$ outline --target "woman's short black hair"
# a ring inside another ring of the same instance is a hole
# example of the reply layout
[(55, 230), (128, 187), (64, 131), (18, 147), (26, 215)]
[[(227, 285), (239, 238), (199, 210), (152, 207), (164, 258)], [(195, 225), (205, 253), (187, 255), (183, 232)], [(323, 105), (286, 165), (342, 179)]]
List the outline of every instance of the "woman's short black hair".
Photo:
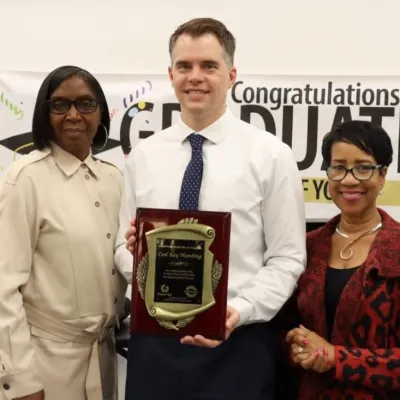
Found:
[(388, 134), (382, 127), (375, 125), (368, 121), (354, 120), (344, 122), (335, 127), (324, 137), (322, 145), (322, 154), (324, 162), (324, 167), (327, 168), (331, 163), (331, 152), (333, 144), (337, 142), (343, 142), (353, 144), (366, 153), (374, 157), (377, 163), (378, 164), (384, 167), (388, 167), (391, 163), (393, 159), (393, 150), (391, 140)]
[(96, 78), (86, 70), (76, 66), (61, 66), (50, 73), (43, 82), (39, 90), (37, 97), (33, 116), (32, 129), (32, 135), (34, 144), (37, 149), (42, 149), (50, 144), (53, 133), (49, 117), (49, 111), (47, 105), (47, 101), (59, 85), (66, 80), (72, 77), (77, 76), (83, 79), (94, 93), (98, 102), (101, 112), (101, 124), (105, 126), (106, 132), (101, 127), (93, 139), (93, 144), (97, 147), (101, 147), (106, 141), (110, 128), (110, 115), (108, 105), (103, 91), (100, 84)]

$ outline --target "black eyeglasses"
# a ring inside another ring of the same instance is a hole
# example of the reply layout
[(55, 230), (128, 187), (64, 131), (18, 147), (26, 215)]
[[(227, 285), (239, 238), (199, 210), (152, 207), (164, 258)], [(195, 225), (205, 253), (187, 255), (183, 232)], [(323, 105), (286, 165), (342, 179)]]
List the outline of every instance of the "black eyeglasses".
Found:
[(79, 113), (85, 114), (89, 114), (94, 112), (97, 110), (98, 104), (97, 100), (92, 98), (81, 98), (76, 100), (60, 99), (51, 99), (47, 101), (48, 108), (51, 113), (58, 114), (64, 114), (68, 113), (73, 104)]
[(326, 173), (329, 179), (335, 181), (341, 181), (346, 177), (349, 172), (351, 172), (354, 178), (360, 181), (365, 181), (371, 179), (372, 176), (375, 170), (378, 170), (383, 167), (380, 165), (357, 165), (352, 168), (348, 169), (341, 165), (328, 166)]

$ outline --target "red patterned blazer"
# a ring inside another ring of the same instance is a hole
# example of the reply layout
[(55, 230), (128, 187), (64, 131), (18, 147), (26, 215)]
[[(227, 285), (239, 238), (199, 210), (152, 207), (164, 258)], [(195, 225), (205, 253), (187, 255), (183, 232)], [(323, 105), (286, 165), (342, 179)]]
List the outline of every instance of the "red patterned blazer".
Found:
[[(367, 259), (349, 280), (343, 291), (337, 308), (332, 337), (330, 343), (335, 346), (336, 367), (326, 374), (319, 374), (312, 371), (302, 371), (299, 400), (365, 400), (392, 399), (400, 400), (400, 224), (383, 211), (379, 209), (383, 222), (383, 227), (378, 233), (372, 245)], [(308, 234), (307, 239), (308, 264), (306, 271), (298, 282), (297, 307), (304, 325), (322, 337), (327, 338), (325, 303), (325, 279), (332, 235), (339, 220), (337, 215), (324, 226)]]

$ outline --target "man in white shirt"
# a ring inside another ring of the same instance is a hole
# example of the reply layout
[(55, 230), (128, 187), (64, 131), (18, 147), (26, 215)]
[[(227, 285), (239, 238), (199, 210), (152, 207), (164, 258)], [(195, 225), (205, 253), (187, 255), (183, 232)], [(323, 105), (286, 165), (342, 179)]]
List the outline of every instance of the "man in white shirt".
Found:
[(234, 117), (226, 107), (226, 97), (236, 78), (236, 70), (234, 66), (235, 38), (220, 21), (201, 17), (182, 24), (170, 38), (171, 65), (169, 69), (170, 79), (181, 106), (181, 119), (177, 124), (142, 141), (132, 150), (128, 158), (125, 173), (125, 189), (120, 218), (121, 225), (117, 241), (115, 259), (120, 268), (131, 273), (133, 264), (132, 255), (135, 239), (135, 227), (128, 224), (135, 218), (136, 207), (145, 207), (170, 209), (185, 208), (188, 186), (185, 171), (193, 167), (193, 159), (198, 168), (201, 163), (201, 181), (196, 193), (189, 194), (199, 210), (232, 212), (232, 217), (226, 331), (226, 340), (220, 342), (199, 336), (176, 338), (138, 334), (131, 335), (128, 356), (126, 400), (155, 400), (159, 399), (188, 400), (273, 400), (277, 340), (273, 327), (269, 323), (294, 291), (298, 279), (303, 272), (306, 260), (304, 200), (300, 175), (291, 149), (272, 134), (258, 129)]

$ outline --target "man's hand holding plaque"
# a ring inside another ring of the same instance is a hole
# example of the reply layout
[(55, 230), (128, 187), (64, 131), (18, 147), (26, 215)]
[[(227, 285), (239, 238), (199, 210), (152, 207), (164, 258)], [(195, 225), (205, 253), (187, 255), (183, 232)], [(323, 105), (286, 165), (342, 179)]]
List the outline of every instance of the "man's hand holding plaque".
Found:
[(160, 335), (173, 335), (182, 337), (181, 342), (206, 347), (214, 347), (227, 338), (238, 323), (239, 316), (236, 310), (227, 307), (227, 291), (231, 213), (216, 212), (149, 209), (140, 208), (126, 235), (127, 247), (134, 255), (134, 267), (132, 283), (132, 297), (131, 332), (139, 332)]
[(130, 227), (126, 233), (125, 236), (126, 241), (127, 239), (126, 247), (134, 256), (136, 237), (136, 225), (135, 227), (136, 222), (134, 219), (130, 221)]
[[(219, 346), (222, 342), (222, 340), (214, 340), (206, 338), (201, 335), (196, 335), (194, 336), (186, 336), (181, 339), (181, 343), (184, 344), (196, 346), (200, 347), (204, 347), (213, 348)], [(230, 335), (236, 327), (240, 319), (240, 315), (238, 311), (232, 307), (228, 306), (227, 309), (227, 319), (225, 325), (225, 340), (229, 338)]]

